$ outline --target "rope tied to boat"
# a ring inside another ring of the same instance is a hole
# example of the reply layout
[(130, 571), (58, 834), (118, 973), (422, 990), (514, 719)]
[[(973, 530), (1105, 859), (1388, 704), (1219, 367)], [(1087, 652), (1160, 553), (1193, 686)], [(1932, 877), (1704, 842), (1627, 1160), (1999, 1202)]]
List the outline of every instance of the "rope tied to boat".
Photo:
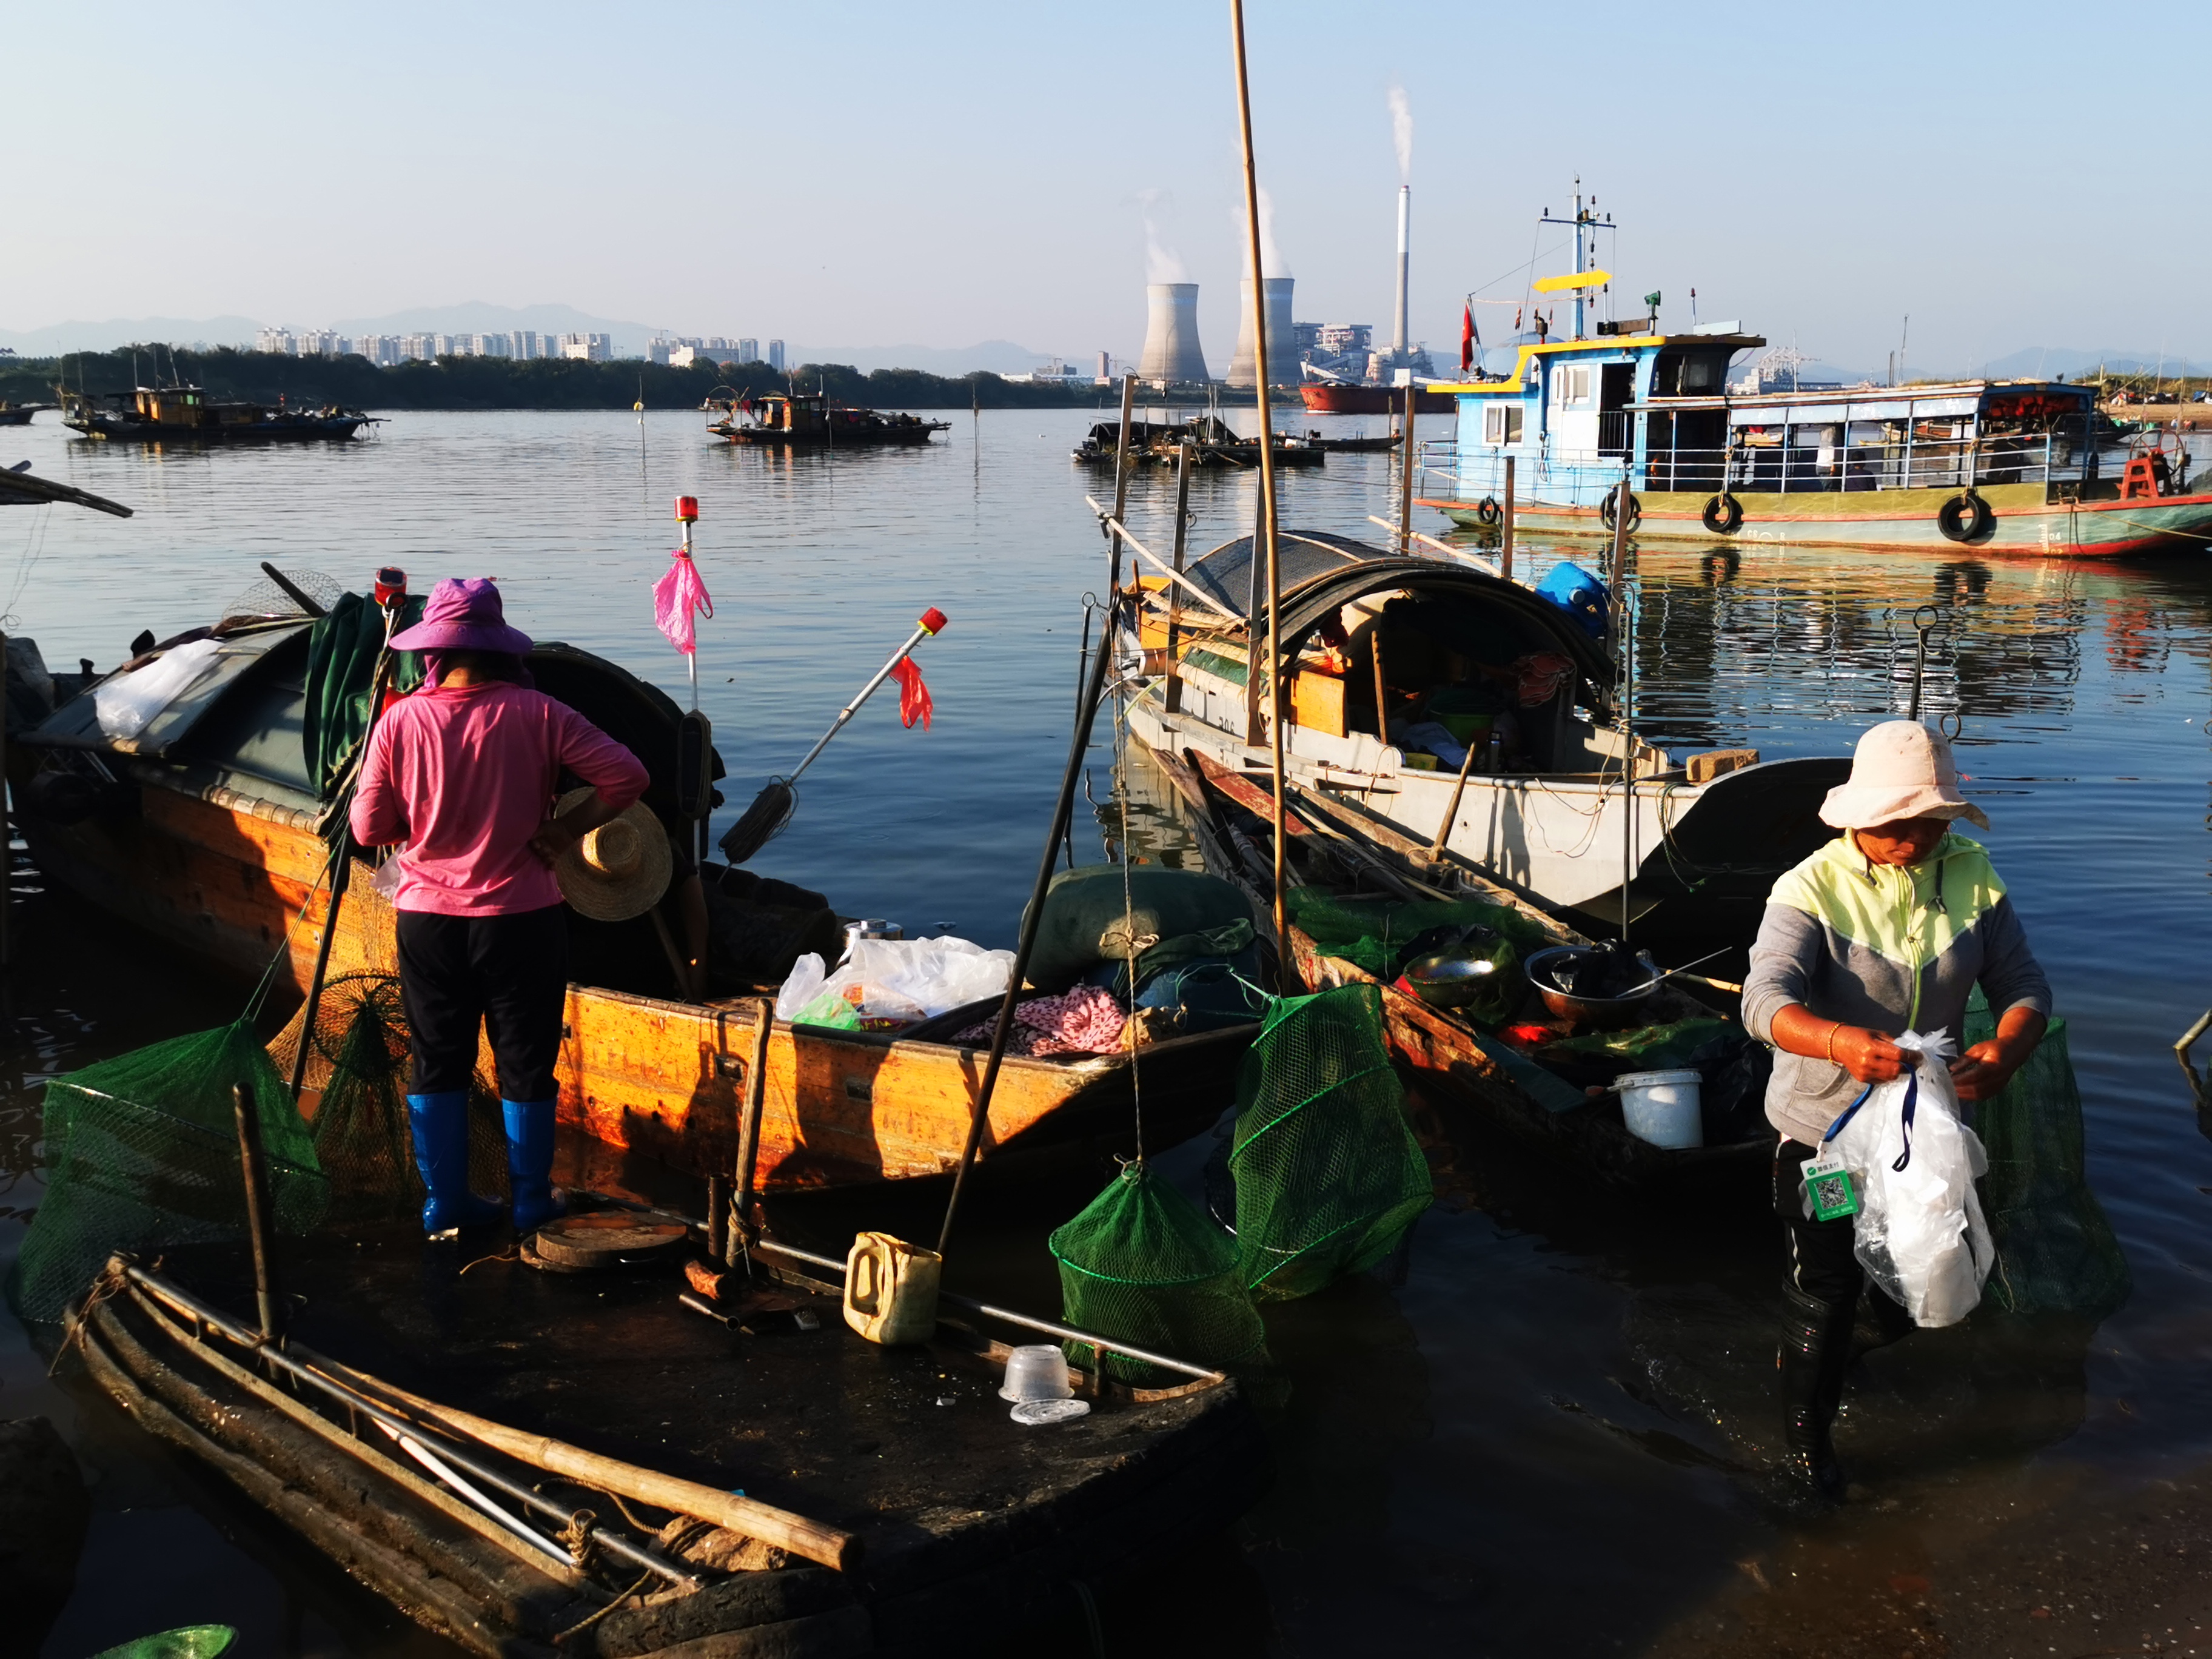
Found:
[(570, 1515), (568, 1523), (554, 1535), (555, 1540), (568, 1552), (573, 1562), (580, 1571), (589, 1571), (599, 1550), (592, 1529), (597, 1519), (595, 1510), (580, 1507)]

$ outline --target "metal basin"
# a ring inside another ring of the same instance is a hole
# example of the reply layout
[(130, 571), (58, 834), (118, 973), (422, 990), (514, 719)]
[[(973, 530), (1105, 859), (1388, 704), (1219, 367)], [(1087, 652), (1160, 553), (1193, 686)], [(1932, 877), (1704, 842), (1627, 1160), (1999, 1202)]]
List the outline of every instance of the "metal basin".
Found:
[(1419, 958), (1404, 969), (1404, 978), (1422, 1001), (1430, 1006), (1453, 1009), (1467, 1005), (1484, 992), (1498, 970), (1496, 963), (1486, 957), (1476, 957), (1463, 950), (1449, 950)]
[(1583, 946), (1558, 946), (1532, 954), (1524, 963), (1528, 976), (1553, 1017), (1601, 1029), (1617, 1029), (1646, 1023), (1656, 975), (1627, 993), (1610, 998), (1579, 997), (1557, 988), (1550, 970), (1589, 953)]

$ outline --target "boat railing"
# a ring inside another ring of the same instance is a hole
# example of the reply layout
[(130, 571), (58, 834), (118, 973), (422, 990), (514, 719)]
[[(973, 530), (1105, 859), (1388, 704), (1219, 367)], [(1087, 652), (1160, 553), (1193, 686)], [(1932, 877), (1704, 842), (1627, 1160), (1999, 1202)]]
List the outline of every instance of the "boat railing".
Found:
[(1593, 502), (1626, 471), (1638, 491), (1693, 493), (1730, 491), (1784, 494), (1962, 489), (1972, 487), (2094, 481), (2122, 470), (2112, 448), (2063, 430), (2036, 433), (1932, 437), (1919, 434), (1863, 444), (1735, 443), (1724, 447), (1654, 447), (1638, 461), (1613, 449), (1467, 447), (1445, 439), (1419, 445), (1422, 471), (1452, 481), (1459, 495), (1468, 500), (1501, 493), (1508, 454), (1517, 459), (1516, 494), (1550, 490), (1583, 505)]

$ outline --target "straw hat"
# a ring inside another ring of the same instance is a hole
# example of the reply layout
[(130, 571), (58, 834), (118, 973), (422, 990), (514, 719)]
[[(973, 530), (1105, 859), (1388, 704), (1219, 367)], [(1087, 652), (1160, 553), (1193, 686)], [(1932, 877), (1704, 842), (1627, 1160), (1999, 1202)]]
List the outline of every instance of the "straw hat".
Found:
[(1990, 826), (1983, 811), (1963, 797), (1948, 741), (1916, 720), (1892, 720), (1871, 727), (1857, 742), (1849, 781), (1829, 792), (1819, 812), (1823, 821), (1839, 829), (1866, 829), (1899, 820), (1925, 817), (1956, 818), (1963, 816), (1984, 830)]
[[(563, 899), (580, 914), (600, 921), (619, 921), (645, 914), (667, 891), (672, 872), (672, 856), (667, 834), (649, 807), (635, 802), (614, 820), (588, 833), (556, 860), (554, 870)], [(586, 787), (563, 795), (556, 809), (556, 817), (592, 797), (596, 792)]]

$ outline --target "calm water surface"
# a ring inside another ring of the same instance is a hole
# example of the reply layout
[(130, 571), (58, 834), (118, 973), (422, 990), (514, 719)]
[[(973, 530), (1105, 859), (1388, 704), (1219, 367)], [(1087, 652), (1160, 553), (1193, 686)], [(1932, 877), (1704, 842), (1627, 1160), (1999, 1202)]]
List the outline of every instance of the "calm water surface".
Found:
[[(674, 495), (700, 496), (699, 562), (718, 608), (702, 630), (700, 691), (729, 769), (727, 821), (767, 775), (788, 768), (932, 604), (952, 625), (920, 653), (938, 711), (933, 731), (901, 730), (890, 700), (869, 707), (804, 781), (797, 822), (757, 866), (828, 890), (842, 909), (1011, 945), (1072, 714), (1084, 594), (1103, 582), (1103, 545), (1081, 498), (1101, 482), (1066, 459), (1091, 412), (964, 415), (927, 451), (784, 458), (713, 445), (692, 415), (405, 415), (351, 447), (171, 456), (73, 443), (46, 421), (0, 435), (0, 453), (137, 507), (130, 521), (60, 508), (0, 514), (0, 610), (58, 665), (114, 663), (142, 627), (162, 635), (210, 619), (270, 560), (363, 587), (375, 566), (499, 576), (519, 626), (607, 653), (684, 698), (682, 665), (652, 629), (649, 585), (665, 568)], [(1916, 606), (1942, 605), (1954, 626), (1932, 654), (1928, 703), (1963, 720), (1962, 764), (1995, 826), (1989, 841), (2070, 1020), (2094, 1177), (2135, 1271), (2133, 1299), (2100, 1324), (1980, 1316), (1874, 1357), (1856, 1384), (1842, 1438), (1866, 1495), (1823, 1539), (1893, 1550), (1941, 1516), (2002, 1515), (2051, 1491), (2111, 1492), (2197, 1468), (2212, 1430), (2212, 1163), (2170, 1047), (2212, 998), (2206, 969), (2212, 575), (2199, 556), (2112, 567), (1743, 546), (1727, 556), (1642, 548), (1641, 726), (1662, 745), (1840, 753), (1869, 722), (1904, 709)], [(1666, 1201), (1626, 1210), (1486, 1139), (1441, 1103), (1419, 1103), (1443, 1161), (1439, 1202), (1388, 1267), (1267, 1316), (1286, 1383), (1269, 1401), (1280, 1468), (1275, 1490), (1219, 1554), (1142, 1604), (1108, 1609), (1108, 1635), (1156, 1651), (1614, 1653), (1652, 1643), (1800, 1534), (1762, 1501), (1755, 1470), (1769, 1455), (1777, 1242), (1758, 1216)], [(51, 1413), (81, 1449), (99, 1509), (76, 1595), (44, 1651), (71, 1659), (147, 1630), (217, 1618), (245, 1628), (244, 1655), (440, 1651), (52, 1385), (22, 1332), (0, 1328), (0, 1417)], [(144, 1042), (230, 1018), (240, 996), (22, 872), (21, 941), (0, 1064), (0, 1256), (39, 1200), (39, 1079)], [(1081, 1187), (978, 1214), (952, 1274), (1049, 1307), (1057, 1293), (1041, 1235), (1086, 1200)], [(1341, 456), (1282, 483), (1285, 523), (1369, 535), (1395, 498), (1389, 457)], [(1188, 856), (1170, 795), (1138, 761), (1125, 771), (1139, 854)], [(925, 1197), (893, 1193), (793, 1214), (799, 1231), (930, 1224)], [(1200, 481), (1194, 548), (1249, 526), (1255, 480), (1239, 473)], [(1116, 775), (1103, 721), (1079, 857), (1107, 856)], [(1140, 481), (1130, 518), (1166, 544), (1169, 483)], [(1194, 1180), (1206, 1140), (1161, 1158)]]

